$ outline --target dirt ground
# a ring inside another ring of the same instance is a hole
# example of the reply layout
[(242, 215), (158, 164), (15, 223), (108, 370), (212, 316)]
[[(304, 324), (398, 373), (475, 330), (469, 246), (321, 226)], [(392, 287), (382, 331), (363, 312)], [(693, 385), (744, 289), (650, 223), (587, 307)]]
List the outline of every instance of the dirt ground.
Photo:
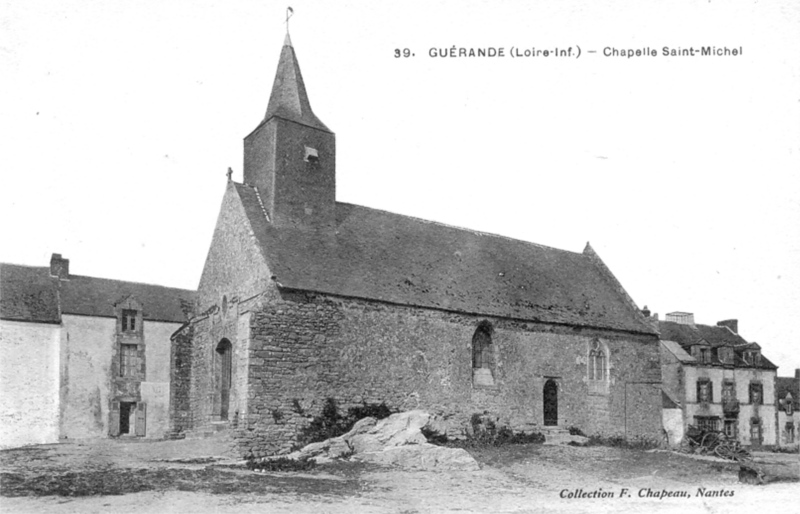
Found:
[[(599, 446), (589, 447), (553, 446), (534, 444), (470, 450), (481, 465), (481, 471), (410, 471), (345, 462), (325, 465), (303, 473), (255, 473), (247, 470), (220, 440), (149, 442), (103, 440), (36, 446), (0, 452), (0, 512), (60, 513), (64, 512), (179, 513), (207, 512), (278, 513), (347, 513), (354, 512), (403, 513), (477, 512), (484, 513), (661, 512), (702, 513), (755, 512), (775, 507), (783, 511), (796, 504), (800, 486), (800, 462), (797, 454), (758, 454), (760, 460), (768, 459), (781, 470), (782, 480), (759, 486), (738, 483), (738, 465), (716, 460), (702, 460), (663, 451), (641, 451)], [(661, 498), (666, 490), (672, 497)]]

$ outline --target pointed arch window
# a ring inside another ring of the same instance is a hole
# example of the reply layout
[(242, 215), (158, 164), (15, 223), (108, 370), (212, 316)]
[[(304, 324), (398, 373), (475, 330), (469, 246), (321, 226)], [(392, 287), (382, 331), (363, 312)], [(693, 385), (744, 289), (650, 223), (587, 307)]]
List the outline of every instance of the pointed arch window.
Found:
[(494, 370), (495, 366), (494, 357), (494, 351), (492, 339), (492, 327), (490, 323), (486, 322), (482, 322), (474, 332), (472, 340), (472, 355), (473, 383), (477, 385), (494, 385)]
[(606, 381), (608, 377), (608, 360), (605, 350), (599, 340), (595, 340), (591, 346), (589, 354), (588, 370), (589, 380), (594, 381)]

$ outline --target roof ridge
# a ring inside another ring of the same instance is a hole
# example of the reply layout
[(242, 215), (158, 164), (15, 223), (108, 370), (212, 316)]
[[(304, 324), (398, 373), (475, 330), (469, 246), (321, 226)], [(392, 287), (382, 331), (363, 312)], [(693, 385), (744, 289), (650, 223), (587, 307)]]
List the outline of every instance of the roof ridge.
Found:
[(336, 201), (336, 205), (342, 205), (360, 208), (401, 217), (421, 222), (459, 230), (481, 236), (494, 237), (510, 241), (527, 244), (548, 250), (552, 250), (580, 256), (584, 256), (583, 252), (577, 252), (554, 247), (522, 239), (515, 238), (499, 234), (486, 232), (456, 225), (453, 225), (438, 221), (426, 219), (367, 206)]
[(33, 268), (45, 270), (50, 268), (47, 266), (36, 266), (24, 264), (20, 264), (7, 262), (0, 262), (0, 266), (15, 266), (29, 268)]
[(196, 292), (196, 290), (158, 284), (147, 282), (142, 282), (130, 280), (124, 280), (104, 277), (70, 274), (69, 276), (70, 280), (75, 279), (84, 279), (101, 280), (119, 283), (140, 285), (152, 287), (156, 287), (165, 289), (169, 289), (194, 293)]
[[(85, 279), (102, 280), (120, 283), (142, 285), (153, 287), (158, 287), (168, 289), (172, 289), (194, 293), (196, 290), (147, 282), (143, 282), (130, 280), (126, 280), (97, 276), (82, 275), (70, 273), (69, 276), (69, 280), (76, 279)], [(23, 264), (0, 262), (0, 266), (12, 266), (21, 267), (43, 271), (49, 271), (49, 266), (35, 266)]]

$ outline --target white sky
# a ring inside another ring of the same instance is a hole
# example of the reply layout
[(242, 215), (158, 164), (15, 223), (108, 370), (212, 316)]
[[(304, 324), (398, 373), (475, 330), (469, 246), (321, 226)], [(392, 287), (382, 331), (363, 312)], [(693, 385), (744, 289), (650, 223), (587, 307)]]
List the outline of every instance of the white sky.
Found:
[[(291, 33), (314, 111), (337, 135), (337, 199), (579, 252), (589, 240), (637, 303), (661, 314), (677, 310), (694, 312), (699, 324), (738, 317), (742, 336), (759, 343), (785, 376), (798, 366), (800, 296), (800, 6), (797, 2), (621, 1), (319, 2), (292, 0)], [(228, 165), (241, 181), (242, 139), (263, 118), (284, 34), (285, 1), (0, 1), (0, 261), (46, 266), (53, 251), (70, 258), (71, 272), (196, 289), (224, 190)], [(581, 47), (581, 58), (461, 59), (428, 57), (429, 48), (462, 47)], [(743, 57), (603, 58), (603, 48), (665, 47), (743, 46)], [(411, 48), (415, 58), (394, 59), (394, 48)]]

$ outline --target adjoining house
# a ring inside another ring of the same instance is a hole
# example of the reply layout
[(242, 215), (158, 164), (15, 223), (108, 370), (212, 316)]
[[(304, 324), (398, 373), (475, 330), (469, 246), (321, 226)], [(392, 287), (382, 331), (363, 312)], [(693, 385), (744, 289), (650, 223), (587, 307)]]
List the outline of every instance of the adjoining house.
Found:
[(777, 445), (784, 447), (797, 447), (800, 440), (798, 440), (798, 431), (800, 431), (800, 369), (796, 369), (794, 377), (776, 377), (777, 420), (777, 428), (778, 434)]
[(49, 268), (0, 263), (0, 446), (8, 447), (73, 439), (119, 436), (156, 438), (165, 437), (169, 430), (170, 382), (170, 337), (188, 318), (195, 293), (181, 289), (69, 274), (69, 260), (53, 253)]
[(336, 201), (335, 135), (312, 111), (294, 49), (286, 36), (265, 117), (244, 140), (244, 183), (228, 182), (198, 292), (198, 316), (175, 336), (173, 361), (184, 364), (173, 371), (173, 423), (176, 432), (188, 433), (215, 429), (230, 430), (244, 452), (260, 455), (290, 450), (299, 431), (330, 397), (343, 409), (364, 403), (386, 403), (393, 408), (424, 408), (440, 416), (453, 432), (461, 431), (473, 414), (488, 415), (517, 430), (580, 428), (584, 433), (661, 439), (661, 393), (658, 334), (592, 248), (576, 253)]
[[(733, 319), (718, 322), (716, 326), (696, 324), (692, 313), (674, 312), (666, 315), (665, 321), (658, 322), (661, 339), (661, 364), (664, 393), (672, 402), (664, 415), (673, 419), (669, 426), (665, 425), (671, 445), (679, 443), (687, 426), (692, 425), (701, 429), (720, 430), (747, 446), (776, 445), (776, 421), (775, 382), (777, 367), (761, 354), (760, 345), (747, 341), (738, 334), (738, 321)], [(682, 419), (680, 423), (675, 422), (674, 415), (677, 411)]]

